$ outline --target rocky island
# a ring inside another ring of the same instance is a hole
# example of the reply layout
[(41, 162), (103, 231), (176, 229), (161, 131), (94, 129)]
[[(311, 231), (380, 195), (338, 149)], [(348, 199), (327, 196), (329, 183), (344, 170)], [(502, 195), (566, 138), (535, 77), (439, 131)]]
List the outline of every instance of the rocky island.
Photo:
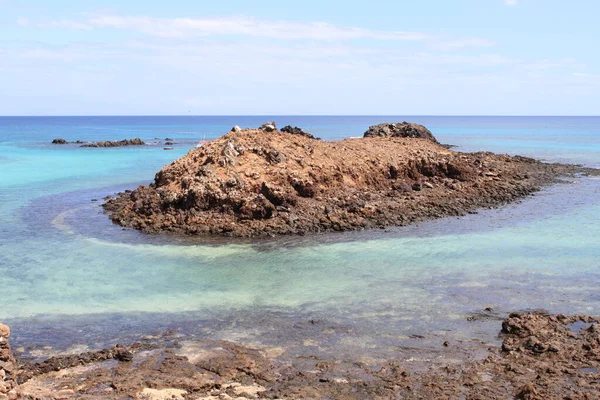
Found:
[(277, 130), (273, 122), (256, 129), (241, 129), (237, 127), (225, 135), (191, 151), (158, 172), (153, 183), (108, 199), (104, 206), (113, 222), (149, 233), (167, 232), (193, 235), (216, 235), (236, 237), (254, 237), (366, 229), (405, 225), (427, 219), (463, 215), (483, 207), (499, 206), (532, 193), (563, 175), (586, 171), (576, 166), (543, 163), (530, 158), (494, 154), (486, 152), (464, 153), (453, 151), (440, 144), (424, 126), (406, 123), (371, 126), (363, 138), (351, 138), (336, 142), (318, 140), (309, 135), (295, 134), (295, 129)]

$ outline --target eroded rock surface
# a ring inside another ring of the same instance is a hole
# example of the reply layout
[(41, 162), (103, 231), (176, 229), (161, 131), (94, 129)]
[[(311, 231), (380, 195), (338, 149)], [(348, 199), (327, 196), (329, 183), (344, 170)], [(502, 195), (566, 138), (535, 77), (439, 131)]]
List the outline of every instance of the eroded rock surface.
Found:
[(15, 400), (18, 396), (18, 390), (16, 381), (17, 365), (11, 351), (10, 344), (9, 346), (10, 331), (9, 327), (1, 323), (0, 324), (0, 400)]
[(104, 206), (113, 222), (149, 233), (169, 232), (196, 235), (213, 235), (250, 237), (352, 230), (408, 224), (426, 219), (461, 215), (481, 207), (498, 206), (527, 195), (554, 181), (558, 175), (579, 171), (578, 167), (552, 164), (544, 164), (528, 158), (484, 153), (467, 154), (451, 151), (428, 139), (396, 137), (373, 137), (366, 139), (348, 139), (338, 142), (327, 142), (270, 129), (274, 123), (267, 123), (260, 129), (233, 130), (222, 137), (195, 149), (158, 172), (153, 183), (109, 199)]
[[(54, 359), (50, 364), (57, 366), (49, 370), (38, 367), (49, 363), (19, 365), (18, 373), (21, 383), (17, 392), (27, 399), (102, 399), (107, 398), (174, 399), (324, 399), (486, 399), (490, 400), (521, 399), (537, 400), (556, 399), (590, 400), (600, 398), (599, 370), (600, 366), (600, 319), (587, 316), (548, 315), (543, 313), (512, 314), (502, 325), (503, 347), (489, 349), (489, 356), (483, 360), (432, 364), (423, 368), (416, 368), (414, 363), (402, 359), (382, 361), (345, 359), (326, 359), (315, 356), (286, 358), (285, 351), (276, 352), (223, 341), (206, 340), (191, 347), (177, 342), (159, 347), (136, 345), (120, 348), (128, 353), (126, 358), (98, 358), (91, 353)], [(456, 359), (461, 343), (441, 344), (450, 359)], [(104, 356), (115, 348), (96, 352)]]

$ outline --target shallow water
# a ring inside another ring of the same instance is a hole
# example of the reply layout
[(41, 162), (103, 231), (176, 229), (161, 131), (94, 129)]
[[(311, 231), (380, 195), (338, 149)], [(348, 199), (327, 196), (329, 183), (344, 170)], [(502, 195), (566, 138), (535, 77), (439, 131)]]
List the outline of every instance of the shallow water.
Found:
[[(338, 357), (342, 355), (383, 357), (413, 348), (434, 348), (447, 339), (495, 343), (501, 317), (514, 310), (542, 308), (552, 312), (597, 314), (600, 298), (597, 289), (600, 279), (600, 225), (600, 179), (582, 177), (552, 187), (517, 204), (462, 217), (429, 222), (402, 228), (256, 241), (232, 241), (147, 235), (115, 226), (102, 213), (100, 205), (104, 196), (149, 182), (161, 166), (186, 153), (198, 138), (215, 136), (234, 125), (259, 125), (266, 117), (145, 117), (116, 118), (0, 119), (0, 286), (3, 302), (0, 319), (12, 326), (14, 347), (24, 347), (25, 355), (42, 355), (40, 345), (62, 350), (83, 345), (99, 347), (173, 329), (186, 336), (234, 340), (257, 345), (286, 346), (293, 352), (318, 352)], [(359, 135), (370, 124), (384, 120), (411, 120), (428, 125), (441, 142), (459, 144), (459, 150), (488, 150), (598, 166), (600, 118), (562, 119), (431, 117), (282, 117), (277, 120), (308, 128), (327, 139)], [(138, 136), (156, 145), (110, 149), (86, 149), (48, 144), (55, 136), (73, 140), (118, 140)], [(163, 151), (160, 139), (168, 136), (177, 140), (174, 151)]]

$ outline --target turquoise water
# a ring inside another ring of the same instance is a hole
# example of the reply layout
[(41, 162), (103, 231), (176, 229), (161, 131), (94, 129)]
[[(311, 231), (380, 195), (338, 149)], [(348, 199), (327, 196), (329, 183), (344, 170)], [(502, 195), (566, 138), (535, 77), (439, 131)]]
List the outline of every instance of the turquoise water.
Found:
[[(0, 117), (0, 290), (2, 294), (1, 321), (12, 325), (15, 343), (31, 349), (40, 344), (64, 349), (80, 344), (95, 346), (129, 340), (163, 329), (175, 329), (191, 337), (223, 338), (247, 343), (307, 347), (305, 341), (309, 336), (320, 352), (355, 355), (358, 348), (384, 357), (411, 343), (410, 334), (424, 335), (432, 341), (467, 338), (493, 343), (499, 326), (498, 319), (515, 310), (542, 308), (552, 312), (598, 314), (600, 273), (600, 179), (581, 177), (552, 187), (517, 204), (464, 217), (446, 219), (403, 228), (254, 242), (151, 236), (113, 226), (99, 207), (104, 196), (150, 182), (161, 167), (188, 152), (200, 139), (217, 137), (234, 125), (258, 126), (269, 117), (88, 117), (18, 118)], [(600, 117), (274, 117), (279, 126), (293, 123), (329, 140), (361, 135), (369, 125), (384, 121), (410, 120), (427, 125), (441, 142), (455, 144), (462, 151), (487, 151), (532, 156), (546, 160), (600, 166)], [(55, 136), (71, 140), (116, 140), (140, 136), (149, 146), (102, 149), (49, 145)], [(495, 311), (467, 323), (467, 316), (478, 315), (488, 306)], [(174, 151), (163, 151), (164, 138), (175, 139)], [(340, 334), (327, 336), (325, 325)]]

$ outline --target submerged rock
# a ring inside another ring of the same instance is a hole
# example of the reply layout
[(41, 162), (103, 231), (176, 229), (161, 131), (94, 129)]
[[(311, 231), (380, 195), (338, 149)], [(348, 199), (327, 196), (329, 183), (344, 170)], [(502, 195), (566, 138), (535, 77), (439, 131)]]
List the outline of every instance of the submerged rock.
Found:
[[(437, 351), (444, 355), (435, 360), (415, 361), (431, 350), (413, 348), (396, 351), (393, 359), (359, 360), (345, 353), (340, 357), (330, 353), (306, 351), (307, 356), (300, 357), (281, 348), (256, 348), (237, 343), (205, 339), (195, 341), (183, 349), (180, 342), (144, 342), (96, 351), (51, 358), (43, 362), (15, 365), (15, 374), (22, 385), (0, 386), (0, 399), (4, 391), (15, 398), (50, 399), (74, 398), (81, 399), (129, 398), (274, 399), (399, 399), (442, 399), (459, 398), (496, 400), (515, 399), (599, 399), (600, 395), (598, 381), (600, 341), (600, 319), (589, 316), (550, 315), (535, 312), (512, 315), (504, 321), (502, 334), (503, 344), (501, 350), (483, 342), (473, 350), (472, 341), (444, 342)], [(295, 324), (294, 328), (299, 340), (312, 346), (315, 342), (308, 331)], [(581, 324), (581, 329), (571, 330), (573, 324)], [(311, 320), (308, 324), (315, 325), (320, 321)], [(511, 326), (511, 333), (506, 332), (506, 326)], [(335, 337), (340, 333), (330, 332)]]

